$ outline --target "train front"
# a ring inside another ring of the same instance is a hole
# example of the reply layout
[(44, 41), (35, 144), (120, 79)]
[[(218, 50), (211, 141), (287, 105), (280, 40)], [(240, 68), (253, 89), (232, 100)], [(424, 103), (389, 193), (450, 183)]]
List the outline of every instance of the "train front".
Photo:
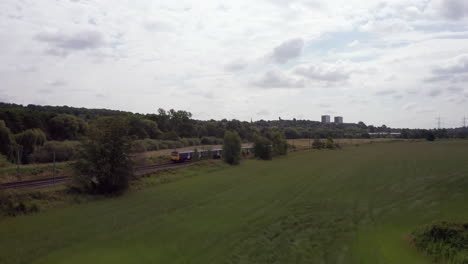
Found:
[(175, 162), (179, 162), (180, 158), (179, 153), (176, 151), (175, 151), (171, 153), (171, 161)]

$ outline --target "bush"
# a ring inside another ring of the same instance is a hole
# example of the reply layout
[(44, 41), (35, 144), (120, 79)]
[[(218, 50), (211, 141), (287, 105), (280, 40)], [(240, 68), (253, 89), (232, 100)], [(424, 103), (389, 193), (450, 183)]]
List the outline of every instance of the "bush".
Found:
[(24, 195), (20, 195), (15, 193), (6, 193), (0, 190), (0, 215), (11, 216), (15, 216), (24, 214), (28, 214), (35, 213), (39, 211), (39, 207), (34, 203), (30, 202)]
[(173, 131), (168, 131), (170, 132), (167, 132), (162, 135), (162, 139), (165, 140), (179, 140), (179, 136)]
[(59, 162), (72, 160), (76, 158), (77, 151), (80, 143), (77, 141), (49, 141), (42, 146), (36, 149), (31, 155), (28, 159), (32, 162), (40, 163), (53, 162), (54, 151), (55, 153), (55, 161)]
[(326, 147), (324, 146), (326, 146), (324, 142), (322, 142), (319, 138), (315, 138), (312, 144), (312, 148), (315, 149), (322, 149)]
[(4, 155), (0, 154), (0, 168), (8, 167), (8, 166), (12, 165)]
[(434, 141), (435, 139), (435, 135), (431, 132), (427, 132), (427, 133), (426, 137), (425, 137), (427, 141)]
[(460, 223), (441, 222), (425, 227), (413, 232), (413, 242), (417, 248), (433, 257), (436, 261), (445, 263), (462, 264), (468, 263), (468, 223)]
[(261, 136), (257, 136), (254, 142), (254, 152), (255, 156), (261, 159), (266, 160), (271, 160), (272, 158), (272, 153), (271, 142), (266, 138)]
[(241, 140), (238, 133), (234, 131), (226, 131), (224, 136), (223, 153), (223, 157), (225, 162), (232, 165), (236, 165), (239, 164), (241, 156)]
[(82, 146), (80, 153), (80, 158), (74, 166), (77, 172), (74, 178), (75, 183), (80, 190), (90, 193), (111, 194), (116, 193), (120, 193), (128, 188), (130, 178), (133, 176), (133, 167), (129, 156), (131, 148), (130, 139), (128, 135), (128, 124), (125, 119), (119, 118), (108, 118), (92, 131), (89, 138)]
[(201, 144), (206, 145), (218, 145), (223, 144), (223, 139), (218, 138), (214, 137), (202, 137), (201, 142)]
[(336, 147), (336, 146), (332, 138), (328, 138), (325, 146), (327, 149), (335, 149)]
[(145, 143), (141, 140), (133, 140), (131, 143), (131, 152), (133, 153), (137, 153), (146, 152), (147, 150)]

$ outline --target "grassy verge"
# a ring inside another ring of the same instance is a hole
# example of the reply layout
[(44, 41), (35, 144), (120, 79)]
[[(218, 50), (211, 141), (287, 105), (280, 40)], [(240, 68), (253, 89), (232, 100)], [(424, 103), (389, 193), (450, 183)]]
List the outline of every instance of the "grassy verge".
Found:
[(411, 241), (411, 231), (437, 221), (464, 222), (468, 221), (468, 177), (468, 141), (440, 141), (436, 142), (398, 142), (390, 144), (366, 144), (356, 148), (345, 148), (341, 151), (320, 151), (298, 152), (270, 161), (248, 160), (232, 168), (221, 163), (210, 166), (192, 167), (143, 179), (135, 188), (124, 196), (56, 208), (32, 215), (0, 220), (0, 263), (229, 263), (233, 264), (250, 263), (432, 263), (432, 259), (419, 252)]
[[(19, 169), (19, 173), (17, 173), (17, 167), (14, 165), (2, 168), (0, 168), (0, 183), (29, 180), (41, 178), (54, 177), (54, 166), (51, 162), (46, 164), (36, 164), (20, 165)], [(56, 175), (65, 175), (71, 172), (70, 162), (61, 162), (56, 164), (55, 169)]]

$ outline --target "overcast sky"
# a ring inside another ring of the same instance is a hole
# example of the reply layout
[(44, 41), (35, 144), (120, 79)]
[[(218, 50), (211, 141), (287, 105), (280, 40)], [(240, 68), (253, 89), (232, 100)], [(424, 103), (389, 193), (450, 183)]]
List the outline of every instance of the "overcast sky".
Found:
[(439, 114), (444, 127), (460, 127), (464, 115), (468, 116), (468, 0), (397, 0), (393, 1), (349, 0), (237, 0), (233, 1), (131, 0), (0, 0), (0, 101), (24, 104), (62, 105), (117, 109), (143, 113), (154, 112), (159, 108), (188, 110), (198, 119), (235, 119), (246, 120), (291, 118), (319, 120), (321, 114), (342, 115), (345, 122), (363, 121), (368, 124), (407, 127), (434, 128)]

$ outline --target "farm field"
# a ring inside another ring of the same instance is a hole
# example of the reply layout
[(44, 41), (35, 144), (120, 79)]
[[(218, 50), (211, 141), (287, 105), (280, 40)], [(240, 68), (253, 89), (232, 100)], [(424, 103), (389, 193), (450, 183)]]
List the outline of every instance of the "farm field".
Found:
[[(333, 139), (335, 143), (337, 143), (341, 146), (349, 146), (353, 145), (379, 143), (383, 142), (400, 141), (406, 141), (405, 139), (393, 138), (371, 138), (367, 139), (353, 138), (336, 138), (338, 139)], [(314, 139), (305, 138), (301, 138), (299, 139), (289, 139), (287, 140), (288, 144), (295, 146), (297, 150), (309, 149)], [(326, 142), (327, 139), (322, 139), (320, 140)]]
[[(247, 160), (237, 167), (216, 166), (182, 169), (171, 173), (184, 174), (184, 179), (156, 185), (156, 177), (144, 179), (145, 187), (120, 197), (53, 209), (34, 215), (0, 220), (0, 263), (228, 263), (373, 263), (433, 263), (430, 259), (415, 250), (411, 244), (409, 233), (418, 227), (437, 220), (468, 221), (468, 141), (447, 141), (425, 142), (420, 141), (367, 144), (346, 147), (342, 150), (297, 152), (269, 161)], [(162, 176), (170, 178), (170, 173)]]

